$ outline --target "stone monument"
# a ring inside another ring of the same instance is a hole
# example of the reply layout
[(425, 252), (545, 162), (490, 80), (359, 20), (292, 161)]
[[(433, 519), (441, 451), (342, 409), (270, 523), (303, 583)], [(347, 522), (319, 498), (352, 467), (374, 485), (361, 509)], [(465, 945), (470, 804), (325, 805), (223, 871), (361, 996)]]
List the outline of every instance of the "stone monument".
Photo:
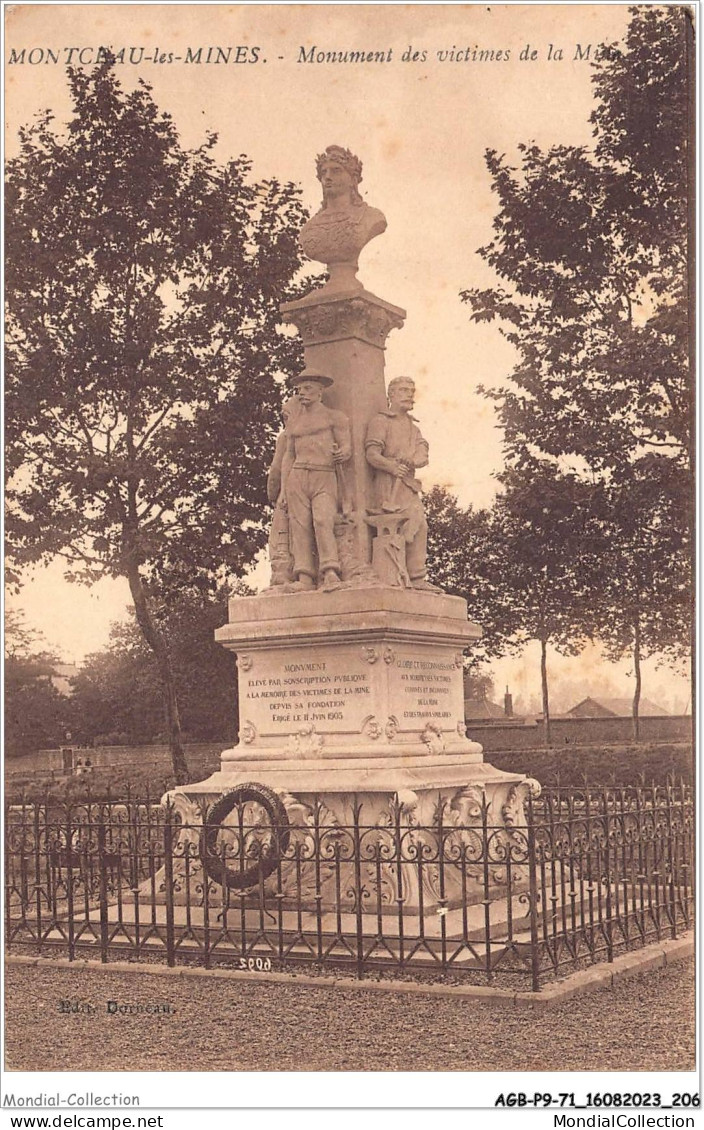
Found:
[[(332, 145), (316, 160), (324, 204), (300, 232), (301, 249), (327, 266), (330, 281), (301, 300), (281, 307), (284, 319), (297, 327), (305, 348), (305, 369), (290, 382), (297, 390), (284, 408), (285, 421), (269, 476), (269, 496), (275, 508), (270, 547), (273, 574), (269, 589), (257, 596), (231, 599), (228, 623), (215, 633), (220, 643), (237, 654), (240, 713), (239, 743), (222, 754), (221, 769), (207, 780), (179, 788), (171, 797), (184, 820), (197, 820), (195, 805), (201, 798), (212, 802), (243, 782), (261, 784), (280, 798), (292, 828), (305, 828), (314, 804), (324, 811), (326, 824), (350, 825), (354, 806), (362, 804), (365, 824), (388, 826), (391, 812), (400, 812), (406, 825), (433, 826), (440, 804), (457, 824), (476, 822), (488, 805), (488, 823), (510, 830), (519, 819), (531, 783), (521, 775), (497, 770), (483, 760), (481, 745), (467, 739), (464, 720), (463, 651), (482, 635), (480, 627), (468, 621), (466, 601), (440, 591), (426, 580), (426, 523), (418, 474), (432, 456), (412, 415), (414, 382), (405, 376), (384, 383), (384, 349), (389, 332), (402, 327), (406, 312), (366, 291), (356, 276), (362, 248), (387, 228), (384, 215), (360, 199), (361, 161), (346, 149)], [(425, 893), (423, 914), (436, 912), (431, 891)]]

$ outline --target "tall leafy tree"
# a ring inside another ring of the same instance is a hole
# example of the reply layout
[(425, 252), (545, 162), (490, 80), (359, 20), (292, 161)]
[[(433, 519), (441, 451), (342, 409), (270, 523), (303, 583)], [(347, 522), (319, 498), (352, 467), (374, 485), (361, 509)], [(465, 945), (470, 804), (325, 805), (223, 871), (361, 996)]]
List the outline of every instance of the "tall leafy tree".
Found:
[(515, 636), (514, 648), (535, 639), (540, 646), (542, 704), (546, 744), (552, 742), (548, 672), (548, 646), (565, 655), (576, 655), (596, 631), (598, 622), (593, 601), (594, 581), (600, 566), (604, 526), (604, 504), (599, 485), (586, 483), (575, 474), (560, 472), (553, 462), (526, 458), (519, 465), (499, 475), (505, 491), (497, 497), (492, 516), (493, 539), (501, 548), (502, 557), (501, 582), (507, 603), (512, 604)]
[(519, 145), (520, 167), (513, 168), (504, 156), (489, 151), (487, 163), (499, 201), (493, 240), (479, 252), (503, 281), (500, 287), (462, 292), (475, 320), (499, 320), (520, 356), (509, 387), (495, 393), (509, 453), (521, 450), (527, 439), (549, 455), (576, 454), (592, 467), (622, 469), (645, 453), (665, 451), (675, 464), (687, 468), (692, 454), (687, 289), (688, 215), (688, 15), (684, 7), (654, 8), (636, 7), (625, 43), (606, 48), (593, 76), (597, 107), (592, 115), (596, 142), (592, 148), (557, 145), (545, 151), (533, 144)]
[(64, 695), (60, 694), (51, 681), (58, 662), (57, 656), (50, 651), (40, 634), (27, 627), (21, 614), (13, 610), (5, 610), (4, 717), (4, 741), (7, 754), (12, 757), (60, 744), (71, 726), (70, 704)]
[(423, 497), (429, 529), (428, 547), (428, 569), (431, 580), (449, 594), (460, 596), (467, 601), (468, 618), (482, 626), (482, 638), (472, 645), (467, 662), (467, 673), (479, 677), (482, 668), (492, 659), (501, 657), (514, 646), (515, 622), (512, 598), (503, 584), (503, 544), (496, 540), (491, 511), (485, 509), (463, 508), (454, 495), (443, 487), (435, 486)]
[(597, 622), (592, 596), (595, 573), (599, 567), (603, 542), (605, 514), (603, 492), (598, 485), (585, 483), (575, 474), (560, 472), (553, 461), (524, 458), (522, 464), (498, 476), (502, 489), (490, 511), (463, 510), (450, 494), (437, 487), (426, 496), (430, 537), (429, 567), (433, 579), (449, 592), (467, 599), (470, 618), (481, 624), (485, 635), (473, 653), (475, 664), (522, 650), (531, 639), (540, 643), (543, 714), (548, 745), (551, 740), (547, 649), (551, 646), (563, 654), (577, 654), (586, 640), (595, 634)]
[(482, 700), (487, 700), (492, 699), (495, 693), (495, 681), (490, 673), (470, 669), (464, 672), (463, 685), (465, 699)]
[(682, 498), (663, 488), (659, 477), (648, 475), (648, 460), (640, 460), (626, 487), (614, 482), (605, 493), (606, 519), (601, 568), (595, 593), (595, 606), (599, 609), (597, 631), (608, 657), (616, 660), (628, 656), (633, 662), (634, 688), (632, 711), (634, 741), (640, 738), (639, 709), (642, 685), (642, 661), (650, 656), (677, 664), (687, 656), (692, 606), (688, 548), (682, 536)]
[[(162, 686), (154, 654), (146, 643), (134, 618), (112, 625), (108, 646), (86, 657), (73, 681), (74, 691), (71, 702), (73, 721), (72, 730), (84, 744), (146, 744), (154, 740), (165, 728)], [(183, 699), (177, 684), (176, 689), (179, 706), (179, 715), (183, 726)], [(175, 668), (173, 649), (169, 646), (171, 662)], [(157, 609), (152, 607), (153, 619), (158, 620)]]
[[(638, 605), (641, 644), (645, 609), (655, 609), (667, 588), (679, 609), (691, 582), (690, 558), (694, 508), (693, 457), (692, 281), (688, 265), (692, 257), (691, 145), (693, 136), (691, 15), (684, 6), (633, 8), (625, 41), (605, 48), (594, 68), (593, 146), (589, 147), (520, 145), (517, 166), (493, 151), (486, 158), (499, 203), (492, 241), (479, 252), (500, 278), (500, 286), (462, 292), (475, 320), (497, 320), (519, 355), (509, 386), (487, 392), (497, 403), (509, 466), (522, 467), (535, 454), (569, 461), (587, 483), (599, 479), (611, 500), (612, 542), (623, 566), (595, 578), (594, 606), (608, 590), (602, 635), (613, 645), (615, 624), (628, 622), (632, 648), (637, 648), (633, 608)], [(667, 655), (680, 651), (687, 641), (688, 618), (678, 614), (661, 621), (653, 638)], [(642, 562), (636, 596), (630, 587), (635, 561)]]
[[(227, 621), (227, 591), (223, 590), (215, 595), (188, 594), (170, 602), (153, 600), (152, 614), (169, 648), (184, 734), (194, 739), (231, 741), (236, 738), (238, 723), (237, 677), (234, 656), (214, 641), (214, 629)], [(158, 666), (135, 620), (113, 624), (108, 647), (87, 657), (75, 679), (72, 699), (73, 729), (87, 740), (113, 735), (113, 741), (137, 744), (152, 741), (165, 731), (165, 722)]]
[(184, 150), (171, 117), (159, 111), (146, 84), (122, 91), (109, 61), (91, 73), (69, 69), (72, 117), (64, 129), (47, 112), (22, 132), (20, 154), (9, 163), (6, 195), (7, 299), (6, 452), (8, 479), (7, 540), (14, 566), (63, 556), (73, 578), (90, 582), (103, 575), (127, 577), (140, 630), (156, 658), (164, 693), (176, 780), (188, 780), (173, 671), (167, 643), (152, 610), (152, 593), (212, 588), (224, 569), (239, 576), (265, 542), (265, 467), (269, 464), (280, 396), (276, 377), (299, 362), (297, 342), (279, 330), (279, 303), (299, 295), (293, 280), (300, 264), (295, 235), (305, 217), (296, 188), (273, 180), (254, 182), (245, 156), (218, 165), (213, 134), (197, 150)]

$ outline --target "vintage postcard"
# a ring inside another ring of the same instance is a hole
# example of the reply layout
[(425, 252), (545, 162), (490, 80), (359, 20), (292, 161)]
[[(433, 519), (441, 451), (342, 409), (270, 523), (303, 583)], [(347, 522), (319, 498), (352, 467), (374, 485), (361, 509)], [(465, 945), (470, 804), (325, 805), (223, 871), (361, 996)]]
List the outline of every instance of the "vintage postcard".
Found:
[[(675, 4), (18, 4), (5, 6), (6, 549), (5, 854), (6, 1027), (4, 1093), (11, 1106), (138, 1118), (138, 1107), (177, 1111), (201, 1105), (359, 1105), (362, 1096), (302, 1092), (310, 1073), (368, 1072), (367, 1105), (427, 1105), (428, 1072), (458, 1078), (432, 1105), (485, 1107), (508, 1119), (517, 1107), (564, 1113), (611, 1105), (664, 1107), (685, 1127), (695, 1105), (692, 681), (694, 490), (694, 8)], [(288, 1072), (280, 1097), (262, 1094), (260, 1072)], [(207, 1073), (207, 1097), (194, 1099), (188, 1073)], [(235, 1071), (242, 1084), (225, 1096), (221, 1075)]]

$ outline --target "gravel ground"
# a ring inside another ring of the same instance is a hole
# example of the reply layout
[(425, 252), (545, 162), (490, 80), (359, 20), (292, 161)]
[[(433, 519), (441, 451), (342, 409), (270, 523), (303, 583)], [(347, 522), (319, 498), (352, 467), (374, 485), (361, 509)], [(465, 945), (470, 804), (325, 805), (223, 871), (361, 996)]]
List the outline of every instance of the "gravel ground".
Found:
[[(502, 1002), (424, 996), (201, 978), (174, 978), (96, 970), (8, 965), (6, 972), (6, 1070), (51, 1071), (153, 1070), (488, 1071), (681, 1071), (694, 1069), (694, 962), (686, 961), (618, 983), (615, 988), (598, 990), (537, 1013)], [(169, 1005), (171, 1012), (107, 1015), (107, 1000), (133, 1006)], [(61, 1000), (94, 1007), (95, 1012), (62, 1013)]]

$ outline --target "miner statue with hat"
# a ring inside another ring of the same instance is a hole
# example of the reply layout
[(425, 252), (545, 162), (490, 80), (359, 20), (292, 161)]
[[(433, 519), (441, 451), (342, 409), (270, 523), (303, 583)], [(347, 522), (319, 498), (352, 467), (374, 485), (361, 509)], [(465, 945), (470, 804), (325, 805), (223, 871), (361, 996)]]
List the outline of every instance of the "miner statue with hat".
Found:
[(304, 591), (316, 588), (317, 578), (321, 577), (323, 590), (330, 591), (339, 586), (341, 570), (335, 532), (335, 525), (340, 503), (340, 466), (351, 459), (351, 433), (348, 417), (341, 411), (329, 408), (322, 403), (323, 390), (334, 383), (330, 377), (307, 368), (291, 381), (297, 392), (298, 410), (290, 415), (285, 428), (286, 444), (284, 458), (285, 504), (289, 521), (289, 539), (294, 583), (288, 587), (290, 591)]

